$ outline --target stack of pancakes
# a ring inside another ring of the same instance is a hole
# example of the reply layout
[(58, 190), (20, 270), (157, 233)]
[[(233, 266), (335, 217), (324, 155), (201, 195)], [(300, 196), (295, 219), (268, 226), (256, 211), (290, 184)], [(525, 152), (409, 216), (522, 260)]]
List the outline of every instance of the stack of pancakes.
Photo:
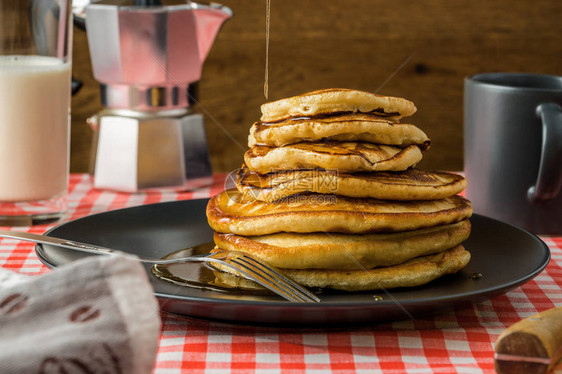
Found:
[[(249, 148), (244, 157), (246, 165), (237, 174), (237, 189), (224, 191), (211, 199), (207, 208), (208, 222), (215, 232), (214, 239), (217, 247), (224, 250), (244, 252), (264, 261), (305, 286), (340, 289), (349, 291), (418, 286), (446, 274), (457, 272), (468, 264), (471, 255), (460, 245), (470, 234), (469, 218), (472, 213), (470, 201), (456, 195), (465, 188), (466, 182), (462, 176), (448, 173), (422, 171), (414, 168), (431, 142), (422, 130), (413, 125), (399, 122), (401, 118), (412, 115), (416, 110), (413, 103), (404, 99), (345, 89), (329, 89), (311, 92), (261, 105), (262, 117), (250, 130)], [(225, 273), (218, 273), (218, 282), (239, 287), (247, 285), (244, 279)]]

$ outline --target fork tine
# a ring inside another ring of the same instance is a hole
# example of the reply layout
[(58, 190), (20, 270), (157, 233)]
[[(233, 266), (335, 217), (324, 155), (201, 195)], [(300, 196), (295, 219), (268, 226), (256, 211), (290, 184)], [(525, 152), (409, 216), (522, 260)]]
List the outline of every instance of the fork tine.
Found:
[[(217, 249), (209, 255), (209, 257), (222, 260), (226, 263), (230, 262), (242, 267), (248, 271), (265, 279), (263, 280), (275, 286), (275, 290), (259, 282), (258, 283), (276, 293), (281, 290), (292, 295), (293, 301), (302, 302), (320, 302), (320, 299), (309, 291), (265, 264), (247, 254), (240, 252), (227, 251), (222, 249)], [(238, 270), (232, 267), (234, 270)]]
[(298, 293), (292, 292), (275, 280), (272, 281), (270, 276), (256, 268), (255, 265), (236, 262), (237, 261), (232, 261), (235, 257), (230, 255), (230, 253), (226, 251), (217, 251), (207, 256), (200, 257), (201, 260), (205, 260), (209, 262), (215, 262), (228, 267), (247, 278), (256, 282), (266, 288), (290, 301), (295, 302), (307, 302), (302, 297), (298, 297)]
[(236, 262), (230, 259), (224, 263), (231, 265), (231, 268), (235, 270), (242, 275), (279, 295), (292, 302), (306, 302), (304, 300), (280, 285), (279, 283), (273, 282), (261, 273), (254, 268), (250, 267), (245, 264)]
[(248, 266), (252, 266), (253, 268), (257, 268), (273, 282), (277, 283), (289, 290), (299, 298), (304, 301), (309, 302), (320, 302), (321, 300), (315, 295), (308, 290), (277, 271), (273, 268), (267, 265), (248, 254), (240, 252), (227, 251), (223, 249), (218, 249), (212, 254), (215, 258), (220, 254), (222, 258), (226, 258), (231, 261), (234, 259), (245, 262)]
[(230, 261), (240, 264), (242, 266), (248, 267), (249, 266), (259, 271), (270, 279), (270, 281), (277, 283), (303, 301), (308, 302), (318, 302), (321, 300), (310, 292), (278, 272), (274, 269), (256, 260), (250, 256), (244, 255), (233, 257)]
[(187, 257), (164, 260), (143, 259), (144, 261), (155, 264), (168, 264), (186, 262), (205, 262), (216, 263), (230, 268), (245, 277), (257, 283), (290, 301), (295, 302), (304, 302), (308, 301), (299, 296), (299, 293), (288, 289), (288, 287), (282, 284), (275, 279), (252, 264), (236, 263), (231, 261), (234, 257), (231, 252), (220, 250), (208, 254), (191, 256)]
[(315, 302), (320, 302), (321, 300), (314, 294), (302, 286), (295, 282), (291, 279), (285, 276), (273, 268), (268, 266), (252, 257), (246, 254), (242, 255), (237, 258), (242, 259), (252, 262), (254, 265), (263, 269), (268, 272), (272, 273), (272, 276), (280, 280), (301, 292), (304, 295), (311, 300)]
[(320, 298), (302, 286), (291, 279), (280, 273), (274, 268), (268, 266), (261, 262), (260, 262), (251, 256), (245, 254), (243, 258), (252, 262), (257, 266), (259, 266), (265, 269), (284, 281), (301, 292), (308, 297), (316, 302), (320, 302)]
[[(299, 291), (291, 288), (274, 278), (269, 274), (251, 264), (244, 261), (239, 261), (239, 258), (229, 258), (228, 262), (242, 268), (263, 282), (257, 282), (267, 288), (283, 296), (287, 299), (294, 302), (310, 302), (308, 298), (302, 296)], [(236, 270), (240, 272), (240, 268)]]

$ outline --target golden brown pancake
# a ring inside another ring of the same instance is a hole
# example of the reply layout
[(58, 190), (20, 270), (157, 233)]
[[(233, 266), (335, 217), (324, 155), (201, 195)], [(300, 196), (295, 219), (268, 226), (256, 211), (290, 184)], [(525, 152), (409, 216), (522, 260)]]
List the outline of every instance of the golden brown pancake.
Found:
[[(311, 287), (330, 288), (348, 291), (367, 291), (405, 287), (413, 287), (423, 285), (444, 275), (456, 273), (465, 267), (470, 261), (470, 254), (461, 244), (451, 249), (437, 254), (414, 258), (402, 264), (388, 267), (383, 267), (367, 270), (362, 269), (356, 270), (332, 270), (310, 269), (300, 270), (282, 269), (281, 272), (303, 286)], [(255, 289), (261, 287), (240, 276), (231, 273), (229, 269), (220, 269), (225, 271), (215, 271), (216, 283), (225, 286), (239, 288)]]
[(214, 238), (215, 244), (220, 248), (230, 251), (244, 252), (275, 267), (293, 269), (320, 269), (355, 270), (359, 267), (369, 269), (376, 267), (396, 265), (416, 257), (437, 253), (451, 248), (461, 243), (468, 238), (471, 228), (469, 220), (465, 220), (457, 223), (410, 231), (386, 234), (372, 234), (354, 235), (335, 233), (280, 233), (261, 236), (244, 237), (232, 234), (225, 234), (215, 233)]
[(365, 198), (361, 199), (334, 195), (314, 194), (294, 195), (273, 203), (254, 200), (242, 194), (234, 188), (218, 194), (211, 198), (207, 207), (207, 216), (210, 226), (219, 233), (231, 233), (244, 236), (263, 235), (281, 232), (298, 232), (302, 233), (319, 232), (334, 232), (356, 234), (404, 231), (458, 222), (471, 217), (472, 209), (469, 201), (459, 196), (454, 196), (443, 199), (427, 201), (390, 201)]
[(338, 171), (343, 173), (348, 172), (375, 171), (398, 171), (405, 170), (419, 162), (422, 158), (422, 151), (416, 144), (403, 148), (359, 142), (303, 142), (279, 147), (255, 146), (247, 151), (244, 156), (245, 162), (249, 169), (262, 174), (284, 170), (307, 169), (314, 169), (318, 168)]
[(416, 107), (411, 101), (401, 98), (379, 95), (367, 92), (356, 90), (336, 88), (313, 91), (299, 95), (263, 104), (261, 107), (262, 114), (261, 121), (266, 122), (274, 122), (293, 117), (325, 115), (347, 113), (368, 113), (380, 116), (399, 118), (412, 115), (416, 112)]
[(279, 122), (271, 123), (257, 122), (251, 127), (248, 144), (249, 148), (255, 145), (281, 146), (304, 141), (316, 141), (326, 139), (337, 141), (357, 141), (388, 145), (394, 145), (402, 147), (416, 144), (421, 146), (424, 150), (429, 147), (430, 141), (424, 132), (414, 125), (397, 123), (370, 115), (359, 113), (321, 117), (308, 117), (292, 118)]
[(445, 198), (462, 192), (466, 186), (466, 179), (460, 175), (443, 172), (422, 171), (414, 169), (398, 172), (355, 173), (340, 173), (336, 171), (320, 170), (296, 170), (265, 174), (256, 173), (243, 166), (237, 173), (236, 185), (239, 191), (249, 195), (258, 200), (272, 202), (294, 194), (309, 192), (340, 195), (352, 197), (366, 197), (389, 200), (429, 200)]

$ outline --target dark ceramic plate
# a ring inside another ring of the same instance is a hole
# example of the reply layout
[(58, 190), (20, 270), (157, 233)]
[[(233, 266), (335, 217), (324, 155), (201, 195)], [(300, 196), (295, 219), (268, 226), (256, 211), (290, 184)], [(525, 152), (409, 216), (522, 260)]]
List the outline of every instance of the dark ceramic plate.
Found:
[[(530, 280), (543, 270), (551, 259), (549, 249), (538, 237), (516, 227), (479, 215), (471, 217), (472, 233), (465, 246), (473, 255), (470, 264), (459, 273), (443, 277), (424, 286), (406, 289), (395, 289), (388, 292), (332, 293), (321, 294), (322, 302), (318, 304), (294, 304), (275, 296), (262, 296), (225, 293), (179, 286), (150, 276), (153, 287), (164, 311), (192, 317), (239, 323), (299, 326), (340, 325), (355, 323), (370, 323), (411, 318), (423, 314), (455, 307), (459, 308), (506, 292)], [(206, 222), (205, 211), (208, 199), (154, 204), (100, 213), (65, 223), (49, 231), (47, 235), (109, 247), (145, 257), (159, 258), (177, 250), (212, 240), (212, 232)], [(36, 252), (41, 261), (50, 267), (56, 267), (88, 255), (70, 250), (44, 245), (36, 245)], [(482, 277), (478, 279), (471, 278), (472, 273), (481, 273)], [(375, 295), (384, 298), (379, 301)]]

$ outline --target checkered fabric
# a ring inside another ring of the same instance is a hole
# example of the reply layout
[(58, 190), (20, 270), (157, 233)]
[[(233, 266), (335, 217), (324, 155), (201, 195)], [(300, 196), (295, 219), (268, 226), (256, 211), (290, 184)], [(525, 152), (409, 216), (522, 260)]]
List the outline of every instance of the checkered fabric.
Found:
[[(508, 293), (465, 309), (414, 320), (409, 320), (351, 329), (299, 330), (238, 326), (179, 317), (163, 314), (163, 326), (154, 374), (196, 373), (368, 373), (493, 373), (493, 344), (504, 329), (521, 319), (536, 313), (562, 304), (562, 237), (543, 237), (552, 252), (552, 259), (545, 271), (528, 283)], [(187, 192), (155, 192), (134, 194), (118, 193), (93, 189), (88, 175), (72, 175), (70, 179), (69, 219), (109, 210), (156, 202), (209, 197), (221, 191), (225, 184), (225, 175), (215, 175), (212, 185)], [(35, 256), (33, 244), (2, 239), (0, 243), (0, 266), (25, 274), (36, 274), (48, 271)], [(45, 225), (17, 229), (41, 234), (53, 226)]]

